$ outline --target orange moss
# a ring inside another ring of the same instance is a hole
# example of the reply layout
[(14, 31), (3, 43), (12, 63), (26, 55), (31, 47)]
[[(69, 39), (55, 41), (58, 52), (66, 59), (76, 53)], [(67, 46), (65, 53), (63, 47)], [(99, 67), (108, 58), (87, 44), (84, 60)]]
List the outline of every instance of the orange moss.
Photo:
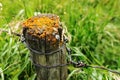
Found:
[(30, 18), (23, 23), (23, 28), (27, 28), (29, 30), (27, 32), (30, 34), (39, 38), (43, 38), (47, 37), (48, 42), (49, 41), (55, 42), (58, 40), (55, 38), (55, 34), (60, 34), (58, 33), (59, 23), (59, 17), (57, 16), (52, 16), (48, 17), (50, 16), (46, 16), (42, 15), (44, 16), (37, 16)]

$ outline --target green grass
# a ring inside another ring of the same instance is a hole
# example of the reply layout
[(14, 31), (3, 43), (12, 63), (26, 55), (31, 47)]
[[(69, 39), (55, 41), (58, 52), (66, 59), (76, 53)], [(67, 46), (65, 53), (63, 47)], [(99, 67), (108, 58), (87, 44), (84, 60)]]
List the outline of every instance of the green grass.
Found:
[[(111, 69), (120, 71), (120, 18), (120, 0), (0, 0), (0, 3), (2, 3), (2, 9), (0, 12), (0, 28), (9, 29), (10, 29), (10, 25), (13, 31), (15, 31), (20, 32), (21, 28), (21, 26), (16, 26), (20, 23), (28, 18), (32, 16), (34, 16), (34, 12), (47, 13), (51, 13), (59, 15), (61, 20), (67, 27), (68, 31), (71, 35), (71, 39), (70, 44), (67, 45), (73, 50), (72, 53), (72, 58), (76, 61), (81, 60), (88, 64), (93, 65), (105, 66), (106, 67)], [(34, 71), (34, 67), (32, 65), (30, 61), (29, 54), (30, 56), (29, 52), (25, 46), (20, 42), (19, 38), (12, 35), (9, 35), (5, 33), (0, 33), (0, 76), (1, 74), (0, 80), (34, 80), (36, 76)], [(69, 66), (68, 69), (69, 69), (69, 73), (68, 80), (118, 80), (120, 79), (120, 75), (114, 74), (110, 72), (104, 70), (89, 68), (80, 68), (80, 69)]]

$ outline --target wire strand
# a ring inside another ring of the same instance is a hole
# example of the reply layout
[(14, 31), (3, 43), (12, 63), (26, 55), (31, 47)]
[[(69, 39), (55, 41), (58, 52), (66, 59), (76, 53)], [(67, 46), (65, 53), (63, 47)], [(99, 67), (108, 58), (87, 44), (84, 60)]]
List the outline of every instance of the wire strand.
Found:
[(12, 32), (8, 30), (2, 29), (0, 28), (0, 29), (1, 32), (5, 32), (9, 34), (10, 33), (16, 36), (20, 37), (21, 35), (21, 34), (14, 32)]

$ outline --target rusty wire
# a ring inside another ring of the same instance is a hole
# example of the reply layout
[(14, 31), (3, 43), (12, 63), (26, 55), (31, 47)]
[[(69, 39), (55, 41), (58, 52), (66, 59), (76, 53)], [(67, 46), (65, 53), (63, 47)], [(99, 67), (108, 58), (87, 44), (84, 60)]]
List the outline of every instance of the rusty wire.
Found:
[[(112, 70), (102, 66), (93, 66), (85, 63), (81, 61), (76, 62), (72, 60), (71, 55), (71, 51), (69, 51), (72, 49), (67, 50), (70, 61), (69, 59), (68, 63), (64, 64), (59, 64), (51, 66), (44, 66), (39, 64), (33, 63), (34, 66), (39, 68), (43, 67), (41, 68), (47, 68), (47, 69), (59, 67), (64, 67), (65, 66), (72, 65), (77, 68), (95, 68), (105, 70), (113, 73), (118, 74), (120, 75), (120, 72), (115, 70)], [(12, 32), (11, 34), (15, 35), (16, 36), (23, 38), (22, 40), (21, 38), (21, 43), (22, 41), (24, 44), (25, 40), (24, 39), (25, 38), (21, 37), (22, 35), (18, 33)], [(9, 31), (8, 30), (0, 29), (1, 32), (4, 32), (9, 33)], [(41, 53), (39, 51), (35, 51), (31, 48), (29, 47), (27, 48), (34, 52), (39, 53)], [(57, 50), (50, 53), (47, 54), (52, 54), (56, 52), (57, 51), (61, 51), (61, 48)], [(67, 49), (67, 48), (66, 47), (66, 49)], [(31, 59), (32, 59), (32, 58), (31, 57)]]

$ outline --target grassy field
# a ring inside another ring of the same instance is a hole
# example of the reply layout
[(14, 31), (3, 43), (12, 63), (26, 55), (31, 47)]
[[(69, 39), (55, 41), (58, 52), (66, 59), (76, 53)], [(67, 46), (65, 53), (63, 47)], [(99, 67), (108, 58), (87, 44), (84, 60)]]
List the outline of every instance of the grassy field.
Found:
[[(61, 20), (66, 26), (71, 36), (71, 40), (69, 44), (68, 45), (72, 50), (72, 59), (73, 57), (74, 61), (78, 61), (80, 60), (90, 65), (97, 65), (106, 67), (115, 70), (120, 71), (120, 0), (0, 0), (0, 12), (0, 28), (3, 28), (7, 30), (11, 29), (16, 32), (20, 32), (21, 28), (20, 24), (25, 20), (30, 17), (35, 15), (34, 14), (35, 12), (44, 13), (51, 13), (59, 15)], [(7, 34), (4, 32), (0, 32), (0, 80), (35, 80), (36, 75), (33, 67), (29, 57), (29, 52), (25, 45), (21, 43), (19, 37), (17, 37), (13, 35)], [(71, 66), (68, 67), (69, 71), (68, 80), (120, 80), (120, 75), (112, 73), (108, 71), (99, 69), (91, 68), (75, 68)]]

